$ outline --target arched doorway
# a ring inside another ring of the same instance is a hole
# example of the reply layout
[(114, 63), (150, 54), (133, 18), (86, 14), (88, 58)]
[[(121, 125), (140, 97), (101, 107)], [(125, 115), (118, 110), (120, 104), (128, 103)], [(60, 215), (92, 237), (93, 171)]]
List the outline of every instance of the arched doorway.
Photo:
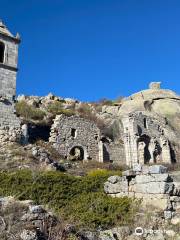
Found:
[(80, 161), (84, 160), (84, 154), (85, 156), (84, 149), (80, 146), (75, 146), (70, 150), (69, 155), (69, 159), (72, 160), (76, 161)]
[(4, 43), (0, 42), (0, 63), (4, 63), (4, 55), (5, 47)]

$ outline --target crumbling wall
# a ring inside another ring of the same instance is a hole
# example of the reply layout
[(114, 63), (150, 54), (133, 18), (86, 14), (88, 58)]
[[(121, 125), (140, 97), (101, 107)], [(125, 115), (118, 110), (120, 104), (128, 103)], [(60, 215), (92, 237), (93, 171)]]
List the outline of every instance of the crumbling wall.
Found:
[(172, 175), (167, 173), (167, 168), (163, 166), (159, 165), (147, 166), (143, 166), (138, 164), (133, 166), (135, 167), (131, 170), (124, 171), (122, 177), (118, 176), (113, 176), (107, 179), (109, 180), (104, 184), (104, 189), (106, 193), (113, 197), (121, 197), (126, 196), (141, 199), (141, 206), (145, 207), (148, 206), (153, 206), (160, 209), (164, 211), (164, 218), (169, 219), (176, 215), (180, 215), (180, 182), (177, 182), (174, 180)]
[(97, 161), (99, 161), (99, 151), (100, 133), (100, 129), (92, 122), (86, 119), (76, 116), (72, 116), (68, 117), (64, 115), (58, 115), (54, 121), (54, 123), (52, 126), (49, 141), (54, 144), (53, 145), (59, 152), (60, 154), (66, 158), (70, 158), (74, 156), (78, 158), (78, 154), (81, 159), (82, 160), (86, 160), (91, 159)]
[(21, 139), (22, 134), (21, 127), (21, 123), (20, 119), (16, 116), (13, 102), (8, 100), (9, 99), (2, 99), (1, 97), (0, 102), (0, 143), (6, 142), (8, 141), (13, 142), (20, 141)]
[(154, 118), (146, 115), (142, 112), (134, 112), (123, 118), (122, 120), (124, 131), (124, 141), (126, 157), (126, 163), (129, 167), (136, 163), (144, 164), (155, 163), (161, 163), (161, 162), (169, 164), (172, 162), (171, 149), (171, 144), (168, 138), (168, 133), (166, 120), (161, 118), (161, 122)]
[(117, 165), (125, 165), (126, 163), (125, 153), (124, 148), (124, 144), (119, 142), (120, 141), (115, 141), (117, 142), (112, 142), (109, 146), (109, 150), (110, 160), (111, 162)]

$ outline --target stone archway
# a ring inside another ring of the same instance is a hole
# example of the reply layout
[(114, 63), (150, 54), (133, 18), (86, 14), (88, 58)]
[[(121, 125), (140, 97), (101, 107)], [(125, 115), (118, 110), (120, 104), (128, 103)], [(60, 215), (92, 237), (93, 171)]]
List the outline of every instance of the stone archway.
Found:
[(75, 146), (72, 148), (71, 149), (69, 153), (69, 158), (70, 160), (79, 161), (83, 161), (85, 158), (85, 153), (83, 147), (79, 146)]

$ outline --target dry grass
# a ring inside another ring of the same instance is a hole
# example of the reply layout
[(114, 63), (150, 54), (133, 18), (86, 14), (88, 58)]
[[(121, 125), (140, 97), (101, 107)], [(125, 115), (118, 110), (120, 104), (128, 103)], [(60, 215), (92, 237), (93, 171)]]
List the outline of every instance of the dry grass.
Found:
[[(73, 175), (78, 176), (84, 176), (91, 172), (98, 170), (103, 170), (112, 171), (112, 175), (113, 173), (115, 176), (116, 172), (118, 174), (125, 170), (127, 170), (127, 166), (121, 165), (117, 165), (110, 163), (101, 163), (96, 161), (92, 161), (92, 160), (88, 162), (76, 162), (73, 166), (72, 164), (72, 168), (68, 169), (67, 172)], [(71, 165), (71, 162), (70, 163)]]

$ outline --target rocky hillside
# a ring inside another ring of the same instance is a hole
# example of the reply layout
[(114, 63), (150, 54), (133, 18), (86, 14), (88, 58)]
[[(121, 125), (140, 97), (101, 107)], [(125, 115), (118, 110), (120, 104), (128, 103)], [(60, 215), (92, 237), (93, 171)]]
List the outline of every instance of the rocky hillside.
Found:
[(180, 98), (177, 94), (170, 90), (163, 89), (157, 88), (151, 88), (134, 94), (126, 98), (121, 97), (113, 101), (111, 100), (103, 99), (98, 102), (88, 103), (84, 103), (74, 99), (57, 97), (52, 94), (44, 97), (32, 96), (23, 96), (25, 95), (18, 96), (16, 106), (17, 114), (22, 118), (24, 122), (32, 122), (34, 123), (51, 125), (54, 118), (57, 114), (64, 114), (69, 116), (76, 114), (94, 121), (102, 128), (106, 128), (105, 132), (110, 135), (116, 136), (122, 134), (122, 130), (121, 119), (126, 115), (132, 112), (143, 111), (147, 115), (149, 115), (159, 119), (160, 122), (165, 119), (172, 128), (172, 140), (178, 144), (178, 137), (180, 133)]
[(63, 158), (48, 140), (51, 126), (56, 115), (63, 114), (69, 116), (76, 115), (91, 120), (101, 129), (103, 137), (109, 141), (120, 141), (123, 146), (123, 135), (122, 118), (132, 112), (141, 111), (157, 120), (159, 124), (168, 122), (168, 137), (179, 150), (180, 118), (180, 98), (173, 91), (160, 89), (158, 85), (152, 85), (150, 89), (139, 92), (127, 98), (120, 98), (114, 101), (104, 99), (95, 103), (84, 103), (73, 99), (57, 97), (52, 94), (44, 97), (30, 96), (18, 96), (16, 103), (16, 112), (22, 122), (29, 125), (29, 142), (25, 144), (7, 142), (0, 145), (0, 239), (5, 240), (121, 240), (145, 239), (166, 240), (180, 240), (180, 170), (179, 163), (165, 166), (153, 165), (149, 166), (135, 165), (132, 170), (122, 164), (117, 165), (111, 162), (102, 163), (93, 161), (83, 162)]

